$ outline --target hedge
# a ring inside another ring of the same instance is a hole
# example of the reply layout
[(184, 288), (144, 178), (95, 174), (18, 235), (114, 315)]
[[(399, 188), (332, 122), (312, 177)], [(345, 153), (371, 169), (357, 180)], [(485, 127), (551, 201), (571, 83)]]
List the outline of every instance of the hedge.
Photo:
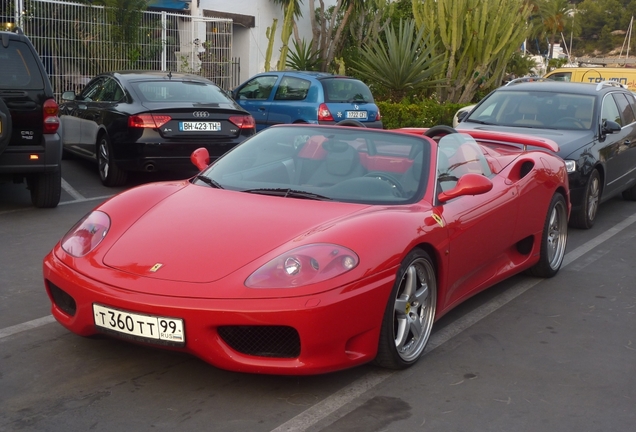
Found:
[(430, 99), (425, 100), (417, 103), (397, 103), (382, 101), (376, 101), (381, 113), (383, 125), (385, 129), (393, 129), (403, 127), (431, 127), (437, 125), (447, 125), (452, 126), (453, 117), (457, 110), (469, 104), (447, 103), (440, 103)]

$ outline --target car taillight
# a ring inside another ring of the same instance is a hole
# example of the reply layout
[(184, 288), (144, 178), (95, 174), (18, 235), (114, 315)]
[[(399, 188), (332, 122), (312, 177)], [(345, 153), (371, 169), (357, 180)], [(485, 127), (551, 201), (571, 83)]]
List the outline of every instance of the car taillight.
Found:
[(58, 116), (59, 107), (58, 106), (54, 99), (49, 99), (44, 102), (43, 107), (43, 133), (47, 134), (51, 134), (56, 133), (58, 129), (60, 124), (60, 120)]
[(250, 115), (247, 116), (231, 116), (229, 117), (229, 121), (236, 125), (240, 129), (252, 129), (256, 127), (254, 118)]
[(133, 115), (129, 116), (128, 121), (128, 126), (134, 128), (159, 128), (171, 120), (171, 118), (169, 115), (147, 114), (140, 114), (138, 115)]
[(376, 116), (376, 121), (380, 121), (381, 120), (381, 116), (379, 108), (378, 109)]
[(321, 103), (318, 109), (318, 121), (334, 121), (333, 117), (328, 108), (326, 104), (322, 103)]

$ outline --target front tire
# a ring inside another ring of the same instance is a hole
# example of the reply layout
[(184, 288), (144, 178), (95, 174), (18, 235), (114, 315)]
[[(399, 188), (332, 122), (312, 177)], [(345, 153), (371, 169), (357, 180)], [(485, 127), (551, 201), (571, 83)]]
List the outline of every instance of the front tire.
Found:
[(109, 187), (122, 186), (127, 182), (127, 172), (117, 167), (114, 161), (114, 158), (110, 141), (106, 134), (102, 134), (98, 139), (97, 146), (97, 156), (98, 168), (101, 180), (104, 185)]
[(547, 214), (541, 239), (540, 259), (538, 263), (527, 271), (533, 276), (548, 278), (556, 275), (560, 268), (564, 258), (567, 240), (567, 229), (568, 225), (567, 214), (567, 206), (565, 198), (560, 193), (556, 193), (552, 199)]
[(591, 173), (586, 186), (584, 197), (583, 206), (571, 215), (570, 222), (570, 226), (582, 229), (590, 229), (595, 223), (597, 212), (601, 197), (601, 181), (599, 173), (595, 168)]
[(416, 363), (423, 353), (430, 336), (435, 317), (437, 294), (436, 277), (433, 263), (429, 255), (421, 249), (414, 249), (407, 256), (402, 263), (399, 270), (384, 313), (377, 354), (375, 362), (379, 366), (391, 369), (404, 369)]

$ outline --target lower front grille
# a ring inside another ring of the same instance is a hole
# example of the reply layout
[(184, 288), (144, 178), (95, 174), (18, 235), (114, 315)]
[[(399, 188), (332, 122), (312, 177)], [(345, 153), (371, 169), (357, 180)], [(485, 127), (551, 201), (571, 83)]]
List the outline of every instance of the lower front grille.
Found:
[(289, 358), (294, 358), (300, 356), (300, 340), (298, 332), (294, 328), (286, 326), (223, 326), (218, 328), (218, 333), (221, 337), (230, 347), (239, 352), (248, 355), (266, 357)]
[(70, 316), (74, 316), (76, 312), (76, 303), (74, 299), (67, 293), (49, 281), (47, 281), (47, 285), (53, 301), (57, 307)]

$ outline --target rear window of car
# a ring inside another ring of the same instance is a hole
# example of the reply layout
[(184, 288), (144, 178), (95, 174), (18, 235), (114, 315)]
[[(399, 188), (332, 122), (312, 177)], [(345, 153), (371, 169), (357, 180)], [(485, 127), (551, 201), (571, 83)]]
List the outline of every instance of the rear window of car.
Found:
[(321, 80), (325, 95), (326, 102), (340, 103), (349, 102), (363, 102), (372, 103), (374, 102), (372, 94), (368, 86), (361, 81), (355, 79), (343, 78), (330, 78)]
[(174, 80), (172, 81), (141, 81), (133, 82), (132, 85), (135, 90), (145, 101), (152, 102), (181, 102), (204, 103), (234, 103), (221, 89), (211, 84), (195, 81), (182, 81)]
[(7, 48), (0, 44), (0, 88), (7, 89), (16, 89), (37, 90), (42, 89), (44, 85), (38, 64), (39, 59), (34, 56), (33, 52), (27, 44), (21, 41), (11, 40)]

